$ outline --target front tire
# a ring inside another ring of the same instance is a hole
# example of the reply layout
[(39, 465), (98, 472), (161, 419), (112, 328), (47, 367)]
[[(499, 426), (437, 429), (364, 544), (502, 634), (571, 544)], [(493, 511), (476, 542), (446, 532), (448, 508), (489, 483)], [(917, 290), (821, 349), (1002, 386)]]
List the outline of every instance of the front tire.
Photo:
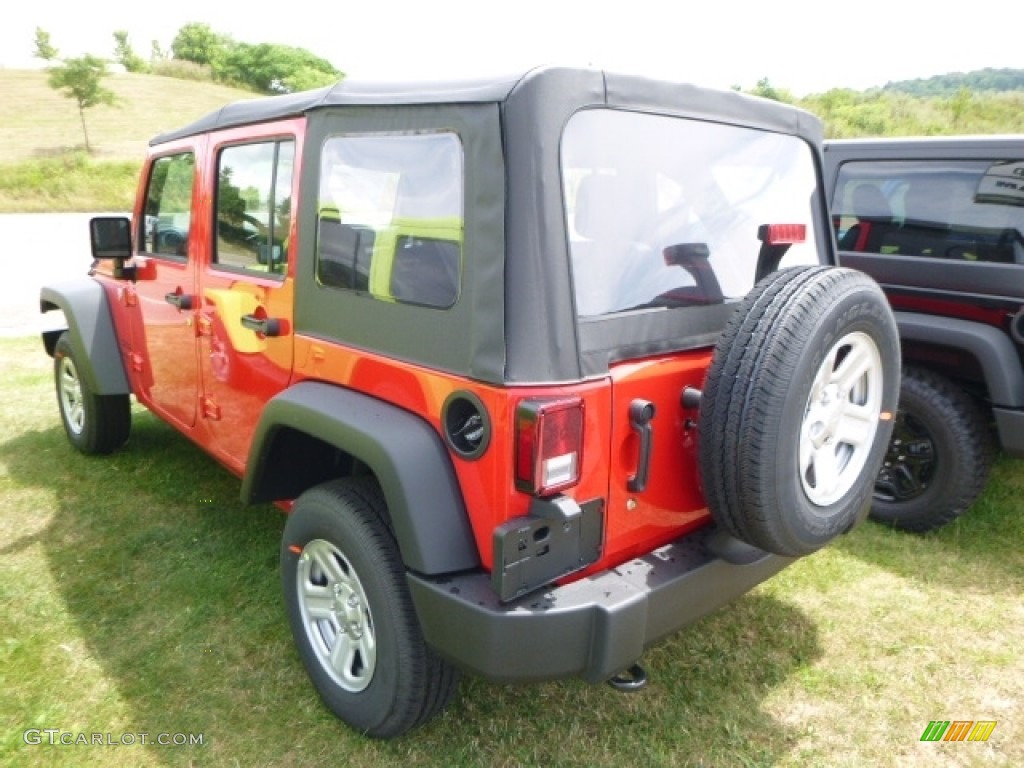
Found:
[(887, 301), (876, 283), (864, 274), (847, 269), (827, 267), (795, 267), (772, 274), (760, 281), (741, 303), (720, 338), (705, 383), (699, 418), (699, 457), (705, 496), (716, 523), (732, 536), (770, 553), (794, 557), (811, 553), (856, 524), (866, 514), (876, 476), (888, 443), (898, 395), (900, 357), (898, 332)]
[(876, 482), (871, 517), (875, 521), (912, 532), (924, 532), (938, 528), (954, 520), (966, 511), (984, 489), (993, 458), (992, 442), (986, 420), (970, 395), (945, 378), (925, 369), (907, 367), (903, 374), (897, 417), (888, 452)]
[(327, 482), (300, 495), (286, 523), (281, 550), (281, 575), (285, 604), (298, 653), (319, 695), (332, 712), (355, 729), (372, 737), (389, 738), (401, 735), (440, 714), (458, 687), (458, 672), (426, 646), (407, 587), (405, 572), (395, 539), (385, 523), (386, 510), (379, 487), (368, 479), (347, 479)]
[(125, 394), (111, 395), (99, 395), (93, 392), (87, 381), (81, 376), (81, 367), (76, 357), (66, 331), (59, 336), (54, 349), (54, 377), (57, 399), (62, 421), (68, 440), (77, 450), (88, 455), (101, 455), (111, 453), (124, 445), (130, 434), (131, 417), (129, 396)]

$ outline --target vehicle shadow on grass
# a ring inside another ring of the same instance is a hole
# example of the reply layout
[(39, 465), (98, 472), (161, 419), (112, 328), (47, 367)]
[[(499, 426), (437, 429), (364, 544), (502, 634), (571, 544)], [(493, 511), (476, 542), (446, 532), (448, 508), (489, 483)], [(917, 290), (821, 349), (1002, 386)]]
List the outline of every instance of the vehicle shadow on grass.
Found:
[[(796, 670), (821, 656), (816, 628), (798, 608), (758, 592), (741, 599), (654, 647), (641, 660), (652, 678), (647, 689), (631, 695), (574, 680), (522, 686), (499, 685), (466, 676), (450, 709), (424, 728), (391, 742), (370, 741), (345, 728), (320, 704), (295, 654), (280, 598), (277, 552), (284, 518), (272, 505), (246, 509), (238, 500), (239, 481), (177, 433), (148, 414), (135, 412), (131, 441), (119, 452), (107, 458), (85, 458), (68, 447), (60, 427), (19, 434), (0, 445), (0, 459), (18, 486), (51, 490), (54, 501), (46, 527), (4, 545), (0, 557), (40, 545), (49, 581), (103, 678), (84, 687), (71, 670), (58, 667), (38, 687), (40, 697), (60, 695), (61, 702), (23, 702), (21, 711), (56, 707), (66, 722), (88, 732), (202, 734), (203, 745), (168, 747), (117, 747), (130, 763), (149, 764), (316, 765), (343, 757), (346, 765), (606, 765), (771, 764), (789, 752), (796, 735), (762, 708), (763, 700)], [(111, 687), (100, 701), (89, 691)], [(110, 724), (112, 711), (120, 711), (120, 722)]]
[(832, 545), (841, 551), (903, 577), (914, 578), (926, 577), (929, 581), (942, 583), (954, 589), (972, 591), (982, 587), (986, 592), (1024, 593), (1024, 517), (1020, 513), (1024, 491), (1024, 460), (1000, 456), (995, 464), (984, 492), (967, 511), (951, 523), (924, 534), (906, 532), (869, 520)]

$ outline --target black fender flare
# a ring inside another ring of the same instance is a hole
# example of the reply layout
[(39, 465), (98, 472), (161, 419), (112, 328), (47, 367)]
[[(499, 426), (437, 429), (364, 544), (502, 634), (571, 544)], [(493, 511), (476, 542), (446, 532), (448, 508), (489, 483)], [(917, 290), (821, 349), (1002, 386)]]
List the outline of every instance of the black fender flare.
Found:
[(991, 401), (994, 405), (1015, 408), (1024, 407), (1024, 373), (1017, 350), (1009, 336), (997, 329), (987, 325), (967, 320), (900, 311), (894, 312), (901, 339), (955, 348), (968, 352), (976, 358), (983, 372)]
[[(93, 279), (83, 278), (45, 286), (40, 289), (40, 309), (42, 313), (57, 309), (63, 311), (68, 328), (69, 340), (76, 355), (79, 372), (94, 393), (105, 396), (132, 393), (118, 342), (106, 293), (101, 285)], [(62, 331), (46, 331), (42, 334), (46, 351), (52, 358), (57, 339)]]
[(367, 466), (378, 479), (388, 507), (389, 518), (406, 567), (422, 574), (435, 575), (479, 567), (480, 561), (459, 486), (447, 449), (434, 429), (419, 416), (362, 393), (321, 382), (305, 381), (294, 385), (270, 400), (262, 412), (254, 436), (241, 489), (243, 502), (277, 501), (283, 485), (273, 475), (274, 444), (287, 432), (300, 432), (347, 453)]

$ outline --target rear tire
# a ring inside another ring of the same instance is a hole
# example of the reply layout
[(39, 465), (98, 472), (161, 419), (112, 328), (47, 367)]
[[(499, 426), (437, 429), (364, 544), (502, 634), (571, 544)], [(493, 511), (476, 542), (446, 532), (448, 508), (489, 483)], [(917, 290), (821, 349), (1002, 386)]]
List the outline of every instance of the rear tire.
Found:
[(324, 703), (339, 718), (366, 735), (381, 738), (397, 737), (433, 718), (445, 708), (458, 687), (458, 672), (426, 646), (407, 587), (405, 571), (395, 539), (385, 522), (386, 508), (378, 485), (368, 479), (342, 479), (315, 487), (299, 496), (286, 523), (281, 550), (281, 573), (285, 604), (299, 656)]
[(993, 459), (993, 448), (987, 420), (970, 395), (945, 378), (925, 369), (907, 367), (903, 374), (898, 412), (888, 452), (876, 482), (871, 517), (875, 521), (913, 532), (924, 532), (938, 528), (954, 520), (967, 510), (984, 489)]
[(75, 448), (84, 454), (95, 455), (109, 454), (123, 446), (129, 436), (131, 423), (130, 402), (128, 394), (100, 395), (94, 393), (88, 383), (81, 375), (81, 367), (76, 357), (66, 331), (59, 336), (54, 349), (54, 376), (57, 399), (63, 425), (69, 441)]
[(898, 333), (888, 302), (875, 282), (860, 272), (834, 267), (795, 267), (768, 275), (754, 287), (734, 314), (720, 338), (707, 377), (700, 408), (700, 464), (706, 500), (717, 524), (731, 535), (765, 551), (785, 556), (807, 555), (849, 529), (867, 513), (875, 479), (889, 440), (898, 395), (900, 358)]

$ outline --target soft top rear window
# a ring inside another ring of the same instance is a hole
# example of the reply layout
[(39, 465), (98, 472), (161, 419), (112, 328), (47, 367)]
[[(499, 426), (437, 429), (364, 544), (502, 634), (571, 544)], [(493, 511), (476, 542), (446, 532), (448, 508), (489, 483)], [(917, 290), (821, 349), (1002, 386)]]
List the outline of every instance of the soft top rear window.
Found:
[(595, 108), (575, 114), (567, 124), (562, 141), (563, 181), (577, 315), (585, 319), (639, 310), (659, 310), (720, 304), (741, 298), (754, 285), (762, 244), (757, 235), (765, 224), (805, 224), (806, 240), (790, 247), (779, 266), (818, 263), (815, 205), (816, 175), (811, 147), (798, 137), (750, 128), (660, 115)]

